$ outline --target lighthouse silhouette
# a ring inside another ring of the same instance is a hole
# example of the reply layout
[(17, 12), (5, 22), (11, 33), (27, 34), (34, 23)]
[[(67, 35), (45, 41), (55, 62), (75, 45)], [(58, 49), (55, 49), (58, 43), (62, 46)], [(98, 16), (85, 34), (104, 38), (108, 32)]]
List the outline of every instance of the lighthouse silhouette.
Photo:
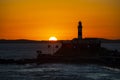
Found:
[(82, 40), (82, 25), (81, 21), (79, 21), (78, 26), (78, 39), (79, 41)]

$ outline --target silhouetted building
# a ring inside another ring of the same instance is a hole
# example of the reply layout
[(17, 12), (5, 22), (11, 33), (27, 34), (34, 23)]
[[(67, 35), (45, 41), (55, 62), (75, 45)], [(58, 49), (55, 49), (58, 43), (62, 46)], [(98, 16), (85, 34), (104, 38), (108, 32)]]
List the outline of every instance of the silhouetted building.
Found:
[(82, 25), (81, 21), (79, 21), (78, 28), (78, 39), (79, 41), (82, 40)]
[(74, 38), (72, 41), (72, 43), (78, 45), (76, 46), (80, 45), (78, 46), (83, 47), (89, 48), (92, 47), (90, 48), (100, 47), (101, 42), (100, 41), (99, 39), (95, 38), (87, 38), (83, 39), (82, 36), (82, 23), (83, 22), (79, 21), (78, 26), (78, 38)]

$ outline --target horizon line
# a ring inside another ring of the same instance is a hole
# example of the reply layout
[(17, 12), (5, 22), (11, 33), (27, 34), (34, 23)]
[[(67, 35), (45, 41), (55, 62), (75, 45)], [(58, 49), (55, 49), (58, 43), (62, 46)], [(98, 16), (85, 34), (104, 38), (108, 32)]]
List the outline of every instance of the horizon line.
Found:
[[(44, 40), (40, 39), (42, 40), (34, 39), (0, 39), (1, 40), (22, 40), (35, 41), (48, 41), (50, 40), (46, 40), (42, 39)], [(102, 38), (91, 37), (87, 37), (82, 39), (91, 38), (101, 39), (108, 40), (120, 40), (120, 39), (114, 39)], [(67, 39), (60, 39), (60, 40), (57, 41), (66, 40), (67, 42)], [(72, 39), (68, 39), (69, 40), (77, 39), (78, 38), (74, 38)]]

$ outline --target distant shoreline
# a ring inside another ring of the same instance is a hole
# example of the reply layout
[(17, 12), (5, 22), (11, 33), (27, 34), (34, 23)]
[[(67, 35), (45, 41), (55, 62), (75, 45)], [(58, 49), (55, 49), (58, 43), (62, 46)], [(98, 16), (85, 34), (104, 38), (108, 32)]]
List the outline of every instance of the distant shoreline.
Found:
[[(46, 43), (51, 41), (47, 40), (40, 40), (42, 41), (34, 40), (30, 40), (24, 39), (12, 40), (0, 39), (0, 43)], [(119, 38), (118, 40), (112, 40), (101, 38), (95, 38), (101, 41), (101, 43), (120, 43), (120, 42)], [(70, 40), (59, 40), (56, 42), (61, 42), (64, 41), (62, 42), (67, 41), (72, 41)]]

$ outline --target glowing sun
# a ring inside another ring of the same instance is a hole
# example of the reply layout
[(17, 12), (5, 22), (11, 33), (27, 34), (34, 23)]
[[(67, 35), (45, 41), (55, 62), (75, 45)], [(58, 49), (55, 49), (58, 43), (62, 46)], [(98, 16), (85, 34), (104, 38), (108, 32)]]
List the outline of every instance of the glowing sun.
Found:
[(57, 41), (57, 38), (53, 36), (49, 38), (49, 41)]

